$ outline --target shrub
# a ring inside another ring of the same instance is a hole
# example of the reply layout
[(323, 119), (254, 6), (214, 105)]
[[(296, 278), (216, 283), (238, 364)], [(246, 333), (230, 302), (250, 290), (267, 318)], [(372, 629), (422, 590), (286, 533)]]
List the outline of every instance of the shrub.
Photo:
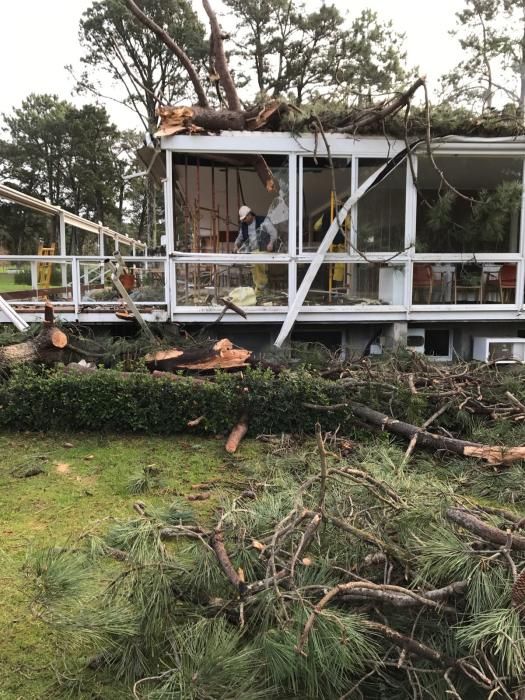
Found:
[(328, 429), (349, 422), (348, 412), (344, 410), (328, 413), (304, 408), (303, 402), (327, 405), (345, 401), (345, 389), (334, 382), (327, 381), (305, 372), (288, 372), (275, 376), (268, 371), (252, 370), (242, 374), (221, 374), (212, 382), (195, 383), (189, 378), (175, 382), (165, 379), (156, 379), (145, 373), (125, 376), (111, 370), (103, 370), (83, 375), (66, 374), (57, 369), (49, 370), (22, 366), (14, 371), (9, 379), (0, 386), (0, 425), (22, 430), (76, 430), (173, 434), (187, 430), (187, 422), (202, 415), (206, 417), (199, 428), (214, 434), (227, 432), (243, 414), (249, 415), (250, 434), (313, 432), (317, 419)]

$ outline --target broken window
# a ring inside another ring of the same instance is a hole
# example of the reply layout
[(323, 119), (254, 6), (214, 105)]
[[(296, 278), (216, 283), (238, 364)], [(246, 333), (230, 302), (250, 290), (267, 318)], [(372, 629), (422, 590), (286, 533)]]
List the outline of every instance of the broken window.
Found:
[[(174, 195), (175, 201), (174, 214), (175, 250), (182, 252), (228, 254), (239, 248), (244, 252), (264, 251), (285, 253), (288, 248), (288, 156), (265, 155), (264, 159), (273, 180), (273, 190), (269, 191), (263, 182), (264, 174), (260, 169), (261, 162), (252, 155), (226, 154), (215, 154), (208, 156), (174, 154)], [(256, 232), (241, 226), (239, 209), (246, 206), (255, 216)], [(250, 244), (251, 250), (245, 250)]]
[[(469, 156), (455, 155), (451, 156), (435, 156), (437, 171), (427, 156), (419, 156), (417, 181), (418, 193), (416, 251), (422, 253), (516, 253), (519, 248), (519, 243), (523, 161), (519, 158)], [(444, 174), (442, 179), (438, 170)]]

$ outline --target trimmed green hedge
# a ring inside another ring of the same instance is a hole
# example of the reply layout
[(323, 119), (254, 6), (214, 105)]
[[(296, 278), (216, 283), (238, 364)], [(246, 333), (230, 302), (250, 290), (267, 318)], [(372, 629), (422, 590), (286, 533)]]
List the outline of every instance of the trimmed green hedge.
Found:
[(0, 388), (0, 425), (21, 430), (73, 430), (172, 434), (186, 430), (188, 421), (204, 415), (205, 419), (199, 428), (215, 434), (230, 430), (241, 415), (248, 413), (250, 434), (312, 432), (317, 419), (330, 428), (350, 422), (345, 411), (328, 414), (305, 409), (304, 402), (328, 405), (345, 401), (349, 396), (340, 385), (314, 376), (306, 372), (286, 372), (277, 376), (267, 371), (252, 370), (242, 374), (220, 374), (214, 382), (196, 383), (185, 379), (175, 382), (140, 373), (126, 379), (112, 370), (101, 370), (92, 374), (74, 375), (55, 370), (46, 370), (24, 367), (16, 370)]

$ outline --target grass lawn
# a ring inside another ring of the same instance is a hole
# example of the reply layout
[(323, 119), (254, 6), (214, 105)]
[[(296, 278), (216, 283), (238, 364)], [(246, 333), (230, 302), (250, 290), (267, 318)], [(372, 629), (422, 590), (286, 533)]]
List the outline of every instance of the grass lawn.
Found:
[(32, 289), (31, 284), (15, 284), (15, 274), (10, 273), (6, 272), (0, 272), (0, 294), (7, 292), (20, 291), (24, 291)]
[[(245, 487), (248, 474), (243, 460), (225, 455), (222, 440), (182, 436), (174, 438), (146, 437), (119, 437), (84, 435), (60, 435), (48, 436), (2, 433), (0, 437), (0, 479), (1, 581), (3, 597), (0, 613), (2, 640), (0, 647), (0, 700), (22, 700), (63, 697), (55, 685), (56, 674), (64, 670), (63, 655), (53, 631), (32, 612), (32, 590), (23, 568), (27, 554), (36, 549), (57, 544), (62, 545), (86, 532), (104, 533), (114, 519), (136, 517), (132, 507), (135, 500), (141, 499), (152, 505), (190, 494), (192, 484), (210, 481), (224, 489), (233, 490)], [(83, 691), (73, 696), (84, 700), (130, 698), (130, 689), (109, 680), (99, 680), (98, 675), (89, 694)], [(160, 469), (161, 485), (145, 494), (133, 495), (129, 490), (129, 481), (144, 467), (152, 464)], [(212, 499), (191, 504), (204, 521), (209, 518), (216, 501)], [(16, 478), (12, 472), (40, 465), (46, 472), (29, 478)], [(242, 447), (242, 457), (256, 456), (261, 448), (257, 443), (248, 441)], [(66, 441), (74, 447), (65, 447)]]

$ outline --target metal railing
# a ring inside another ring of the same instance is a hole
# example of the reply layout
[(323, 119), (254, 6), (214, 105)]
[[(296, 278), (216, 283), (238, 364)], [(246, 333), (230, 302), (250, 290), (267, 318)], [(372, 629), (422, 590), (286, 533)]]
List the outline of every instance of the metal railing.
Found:
[[(0, 295), (9, 303), (19, 307), (40, 306), (50, 299), (56, 307), (72, 306), (76, 314), (81, 308), (98, 307), (113, 307), (121, 303), (121, 299), (110, 279), (111, 271), (103, 256), (22, 256), (0, 255)], [(167, 274), (167, 263), (165, 258), (140, 256), (123, 258), (129, 272), (128, 286), (136, 304), (140, 306), (167, 307), (169, 298)], [(53, 265), (51, 284), (47, 287), (38, 287), (38, 264)]]

